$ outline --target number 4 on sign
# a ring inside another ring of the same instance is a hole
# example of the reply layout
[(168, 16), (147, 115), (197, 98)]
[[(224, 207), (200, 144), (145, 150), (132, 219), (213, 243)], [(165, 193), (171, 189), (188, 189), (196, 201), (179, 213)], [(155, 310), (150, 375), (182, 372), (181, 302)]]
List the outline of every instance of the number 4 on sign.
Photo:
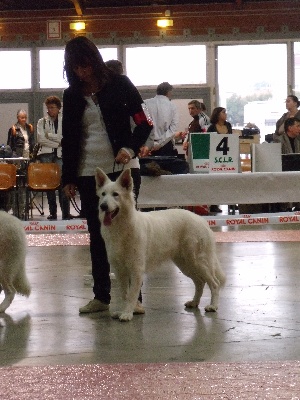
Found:
[(239, 136), (230, 134), (224, 135), (215, 133), (211, 133), (210, 144), (209, 173), (235, 173), (239, 172), (239, 164), (240, 160), (239, 147)]
[(218, 145), (217, 144), (216, 151), (224, 153), (222, 154), (226, 156), (229, 151), (230, 150), (228, 146), (228, 136), (225, 137), (224, 136)]

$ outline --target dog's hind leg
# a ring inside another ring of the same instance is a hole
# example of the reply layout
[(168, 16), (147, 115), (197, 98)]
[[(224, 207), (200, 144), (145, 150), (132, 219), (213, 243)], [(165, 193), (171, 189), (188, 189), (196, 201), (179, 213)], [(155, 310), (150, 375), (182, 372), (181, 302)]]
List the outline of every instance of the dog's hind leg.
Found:
[(208, 312), (213, 312), (217, 311), (218, 308), (219, 296), (220, 285), (216, 285), (210, 281), (207, 282), (211, 292), (211, 301), (209, 306), (208, 304), (205, 308), (205, 311)]
[(193, 300), (188, 301), (185, 303), (185, 307), (188, 308), (197, 308), (200, 302), (201, 297), (203, 293), (204, 285), (205, 287), (205, 282), (201, 279), (196, 279), (195, 277), (191, 277), (192, 281), (193, 280), (195, 287), (195, 291)]
[(214, 257), (212, 267), (209, 268), (209, 271), (213, 271), (213, 273), (207, 274), (207, 276), (206, 281), (210, 289), (211, 293), (211, 300), (210, 305), (205, 306), (205, 311), (208, 312), (213, 312), (217, 311), (218, 307), (219, 299), (219, 293), (222, 286), (224, 286), (224, 285), (226, 281), (226, 277), (220, 266), (220, 265), (216, 257)]
[(16, 291), (11, 283), (10, 283), (3, 281), (2, 282), (2, 286), (4, 291), (5, 297), (3, 301), (0, 305), (0, 313), (3, 313), (9, 307), (13, 300), (15, 296)]

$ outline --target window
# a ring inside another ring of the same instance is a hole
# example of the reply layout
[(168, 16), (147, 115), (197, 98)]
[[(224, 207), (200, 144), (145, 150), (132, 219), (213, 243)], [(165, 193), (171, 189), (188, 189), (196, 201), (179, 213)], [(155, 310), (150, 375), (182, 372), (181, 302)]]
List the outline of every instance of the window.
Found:
[[(64, 88), (69, 86), (64, 77), (64, 72), (63, 68), (64, 64), (64, 49), (54, 49), (49, 50), (39, 50), (40, 68), (40, 88)], [(98, 48), (105, 62), (109, 59), (117, 59), (117, 48)]]
[(228, 119), (235, 126), (240, 127), (249, 122), (256, 124), (261, 131), (262, 139), (267, 134), (274, 132), (275, 127), (275, 123), (271, 124), (270, 121), (277, 121), (281, 115), (285, 112), (285, 106), (284, 102), (287, 94), (287, 48), (286, 44), (259, 44), (255, 45), (242, 45), (218, 46), (218, 57), (217, 61), (218, 71), (219, 97), (219, 104), (227, 109)]
[(156, 86), (160, 83), (166, 81), (173, 85), (198, 84), (206, 84), (206, 45), (170, 45), (168, 46), (126, 47), (126, 71), (128, 76), (136, 86), (148, 86), (152, 85)]
[(68, 86), (64, 78), (63, 72), (64, 60), (64, 50), (39, 50), (40, 70), (40, 88), (64, 88)]
[(1, 67), (0, 82), (0, 89), (30, 89), (32, 84), (31, 81), (31, 52), (29, 51), (15, 50), (17, 51), (8, 51), (0, 50), (0, 63)]
[(295, 93), (294, 93), (299, 99), (300, 97), (300, 42), (294, 42), (294, 69), (295, 89)]

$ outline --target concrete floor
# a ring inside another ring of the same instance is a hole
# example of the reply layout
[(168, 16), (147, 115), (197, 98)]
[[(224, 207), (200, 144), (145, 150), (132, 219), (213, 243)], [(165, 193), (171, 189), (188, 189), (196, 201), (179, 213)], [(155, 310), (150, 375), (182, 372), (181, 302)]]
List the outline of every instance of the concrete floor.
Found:
[[(78, 308), (92, 298), (92, 288), (84, 284), (84, 276), (89, 270), (89, 251), (87, 246), (63, 246), (29, 247), (27, 259), (28, 275), (33, 288), (29, 300), (18, 295), (5, 314), (0, 314), (0, 366), (26, 366), (110, 363), (224, 362), (247, 362), (300, 360), (300, 304), (299, 299), (300, 271), (299, 267), (300, 247), (298, 242), (249, 242), (245, 243), (218, 243), (217, 248), (220, 260), (227, 275), (227, 284), (221, 293), (218, 313), (204, 313), (204, 307), (209, 301), (209, 289), (205, 290), (199, 310), (193, 311), (185, 310), (183, 304), (193, 295), (193, 283), (172, 265), (166, 266), (145, 278), (142, 290), (146, 315), (136, 316), (127, 324), (111, 319), (108, 312), (85, 315), (78, 315)], [(112, 297), (117, 293), (117, 283), (113, 280)]]
[[(204, 313), (204, 306), (209, 302), (210, 294), (206, 287), (199, 309), (194, 311), (185, 310), (183, 304), (193, 295), (193, 283), (171, 264), (145, 277), (142, 290), (145, 315), (136, 316), (128, 324), (111, 319), (109, 312), (79, 315), (78, 309), (92, 298), (92, 288), (84, 280), (90, 269), (89, 247), (81, 240), (68, 245), (69, 239), (62, 238), (61, 245), (57, 245), (58, 235), (31, 235), (27, 258), (28, 276), (32, 286), (32, 293), (29, 299), (18, 296), (4, 314), (0, 314), (0, 398), (6, 400), (89, 400), (93, 399), (114, 400), (145, 400), (288, 399), (299, 400), (300, 386), (300, 272), (299, 265), (300, 253), (298, 224), (246, 227), (215, 228), (218, 255), (227, 276), (227, 282), (221, 293), (218, 313)], [(46, 209), (43, 217), (34, 209), (34, 220), (45, 220), (48, 214)], [(112, 279), (112, 297), (118, 293), (117, 282)], [(286, 230), (285, 241), (277, 241), (276, 235), (282, 238), (282, 230)], [(262, 241), (249, 242), (245, 236), (258, 238)], [(232, 234), (238, 234), (239, 240), (232, 241)], [(241, 236), (246, 242), (240, 242)]]

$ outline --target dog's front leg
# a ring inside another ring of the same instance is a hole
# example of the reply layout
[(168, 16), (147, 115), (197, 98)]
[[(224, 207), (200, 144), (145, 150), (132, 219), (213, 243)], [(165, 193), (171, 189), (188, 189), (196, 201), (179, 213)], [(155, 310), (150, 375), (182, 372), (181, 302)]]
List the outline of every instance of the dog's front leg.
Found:
[(130, 275), (130, 279), (129, 286), (125, 302), (125, 306), (124, 309), (119, 317), (120, 322), (121, 321), (129, 321), (133, 318), (133, 314), (135, 307), (137, 303), (139, 292), (142, 285), (142, 278), (143, 280), (142, 274), (137, 270), (141, 269), (139, 265), (137, 269), (133, 268), (131, 273)]
[(116, 274), (117, 281), (119, 288), (119, 292), (117, 296), (116, 297), (116, 311), (111, 311), (111, 317), (118, 320), (122, 313), (125, 308), (125, 304), (129, 288), (129, 284), (130, 282), (128, 274), (124, 268), (124, 266), (118, 266), (118, 268), (117, 269), (115, 265), (114, 270)]

